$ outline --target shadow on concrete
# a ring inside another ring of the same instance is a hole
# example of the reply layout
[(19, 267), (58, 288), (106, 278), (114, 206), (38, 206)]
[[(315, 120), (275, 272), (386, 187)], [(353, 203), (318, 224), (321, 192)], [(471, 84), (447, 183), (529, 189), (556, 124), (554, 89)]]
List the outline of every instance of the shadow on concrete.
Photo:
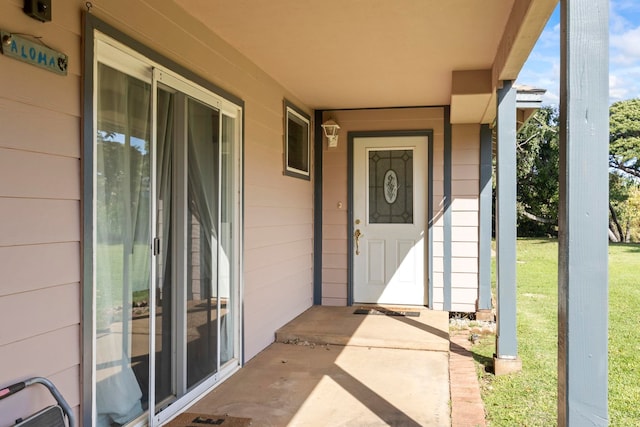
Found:
[(228, 414), (232, 416), (252, 418), (255, 425), (268, 426), (307, 425), (345, 425), (450, 426), (450, 418), (448, 317), (447, 313), (420, 309), (420, 319), (397, 316), (352, 314), (357, 307), (324, 307), (314, 306), (277, 332), (277, 341), (247, 363), (245, 367), (195, 404), (189, 411), (207, 414)]

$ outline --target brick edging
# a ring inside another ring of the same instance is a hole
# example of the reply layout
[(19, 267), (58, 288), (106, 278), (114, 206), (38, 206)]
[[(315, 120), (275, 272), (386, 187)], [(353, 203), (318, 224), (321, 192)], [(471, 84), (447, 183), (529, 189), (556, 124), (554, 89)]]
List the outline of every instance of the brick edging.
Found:
[(451, 335), (450, 340), (449, 367), (452, 427), (486, 427), (484, 406), (480, 394), (480, 387), (477, 376), (475, 364), (470, 350), (471, 344), (468, 338), (468, 333)]

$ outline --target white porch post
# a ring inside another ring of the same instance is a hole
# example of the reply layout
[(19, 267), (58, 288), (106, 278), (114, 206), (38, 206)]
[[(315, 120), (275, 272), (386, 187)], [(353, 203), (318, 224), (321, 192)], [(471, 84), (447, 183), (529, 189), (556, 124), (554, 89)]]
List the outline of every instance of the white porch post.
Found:
[(608, 0), (561, 0), (561, 34), (560, 169), (558, 301), (558, 426), (606, 426), (608, 422), (607, 400), (608, 352), (608, 240), (607, 231), (608, 211)]

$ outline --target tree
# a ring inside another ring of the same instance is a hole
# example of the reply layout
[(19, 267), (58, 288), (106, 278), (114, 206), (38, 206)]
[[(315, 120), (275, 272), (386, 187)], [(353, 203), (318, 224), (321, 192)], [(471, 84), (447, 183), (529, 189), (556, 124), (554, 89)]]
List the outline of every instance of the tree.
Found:
[(610, 237), (612, 241), (628, 242), (636, 239), (638, 218), (639, 213), (636, 206), (640, 183), (640, 99), (631, 99), (611, 104), (610, 111), (609, 164), (612, 169), (610, 180)]
[[(557, 235), (559, 168), (559, 150), (558, 111), (552, 107), (546, 106), (537, 111), (518, 132), (517, 143), (518, 235), (523, 236), (532, 236)], [(609, 161), (611, 169), (609, 209), (610, 213), (609, 230), (610, 240), (620, 242), (637, 241), (640, 237), (640, 98), (614, 103), (610, 108), (610, 146)]]
[(640, 233), (640, 183), (633, 179), (626, 178), (617, 173), (610, 173), (609, 186), (610, 234), (610, 240), (617, 242), (626, 242), (637, 241)]
[(545, 106), (535, 112), (532, 116), (520, 129), (517, 136), (517, 188), (518, 234), (522, 236), (557, 236), (558, 200), (559, 183), (558, 178), (559, 152), (558, 133), (558, 110), (550, 106)]
[(613, 103), (610, 108), (610, 130), (609, 161), (610, 167), (615, 169), (627, 176), (635, 177), (640, 179), (640, 99), (633, 99)]

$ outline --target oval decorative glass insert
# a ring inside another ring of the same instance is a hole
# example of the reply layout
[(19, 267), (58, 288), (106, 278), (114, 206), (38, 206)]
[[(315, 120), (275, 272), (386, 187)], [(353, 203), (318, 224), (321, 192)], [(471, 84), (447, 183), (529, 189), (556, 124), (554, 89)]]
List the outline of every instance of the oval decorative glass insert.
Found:
[(393, 170), (389, 170), (385, 173), (384, 180), (384, 196), (387, 203), (392, 204), (396, 201), (398, 194), (398, 178), (396, 172)]

